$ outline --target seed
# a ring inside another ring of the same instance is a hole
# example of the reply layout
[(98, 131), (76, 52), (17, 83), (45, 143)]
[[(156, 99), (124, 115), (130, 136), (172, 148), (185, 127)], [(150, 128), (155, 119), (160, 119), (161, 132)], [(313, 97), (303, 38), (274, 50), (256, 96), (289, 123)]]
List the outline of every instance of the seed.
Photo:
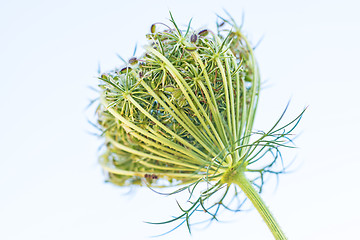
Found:
[(138, 61), (136, 57), (133, 57), (129, 59), (129, 64), (134, 65), (138, 63)]
[(176, 89), (172, 86), (165, 86), (163, 90), (167, 92), (172, 92)]
[(123, 68), (118, 72), (121, 74), (123, 74), (129, 71), (131, 71), (131, 68), (129, 67), (125, 67)]
[(209, 31), (206, 29), (203, 30), (198, 33), (201, 37), (206, 37), (204, 36), (208, 35)]
[(151, 33), (155, 33), (156, 28), (155, 24), (152, 24), (150, 29)]
[(190, 40), (193, 44), (194, 43), (197, 41), (197, 35), (196, 34), (192, 34), (190, 38)]
[(196, 50), (198, 48), (195, 46), (188, 46), (184, 48), (186, 49), (186, 50), (191, 52)]

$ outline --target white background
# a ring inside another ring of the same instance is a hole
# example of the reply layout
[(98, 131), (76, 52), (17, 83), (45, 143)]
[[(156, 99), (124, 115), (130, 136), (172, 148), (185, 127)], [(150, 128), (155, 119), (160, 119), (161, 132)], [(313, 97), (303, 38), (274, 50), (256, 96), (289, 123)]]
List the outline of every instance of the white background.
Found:
[[(129, 189), (123, 189), (104, 182), (104, 177), (97, 161), (99, 141), (88, 132), (94, 131), (86, 120), (93, 117), (93, 112), (85, 111), (89, 100), (96, 96), (87, 86), (96, 86), (98, 62), (104, 72), (122, 63), (114, 53), (119, 53), (126, 59), (131, 57), (136, 42), (142, 45), (151, 24), (158, 21), (167, 22), (170, 9), (179, 24), (183, 26), (193, 17), (194, 27), (214, 26), (215, 13), (223, 14), (223, 8), (228, 10), (240, 23), (242, 12), (246, 13), (244, 30), (254, 44), (264, 35), (264, 39), (255, 51), (266, 86), (262, 93), (255, 128), (267, 130), (281, 113), (290, 98), (291, 102), (286, 119), (291, 119), (305, 107), (309, 107), (298, 130), (295, 172), (280, 177), (278, 189), (271, 182), (262, 196), (290, 239), (360, 239), (359, 147), (360, 97), (359, 71), (360, 41), (360, 6), (357, 1), (142, 1), (0, 1), (0, 6), (0, 235), (0, 239), (144, 239), (168, 230), (169, 226), (155, 227), (142, 222), (164, 220), (179, 211), (173, 198), (157, 195), (146, 188), (134, 189), (128, 194)], [(229, 222), (213, 224), (204, 230), (195, 229), (191, 239), (273, 239), (256, 210), (234, 214), (224, 214)], [(185, 226), (159, 239), (190, 239)], [(291, 160), (292, 154), (283, 156)]]

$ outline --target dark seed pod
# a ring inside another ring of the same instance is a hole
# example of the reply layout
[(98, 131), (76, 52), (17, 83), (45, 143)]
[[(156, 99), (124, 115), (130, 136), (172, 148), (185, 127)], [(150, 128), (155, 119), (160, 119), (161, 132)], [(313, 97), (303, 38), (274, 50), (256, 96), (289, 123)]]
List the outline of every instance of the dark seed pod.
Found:
[(152, 24), (150, 28), (150, 32), (153, 33), (155, 33), (156, 29), (156, 28), (155, 24)]
[(120, 74), (124, 74), (124, 73), (132, 71), (131, 70), (131, 68), (129, 67), (126, 67), (122, 68), (119, 72)]
[(189, 51), (190, 52), (194, 51), (198, 48), (195, 46), (188, 46), (184, 48), (186, 49), (185, 50)]
[(190, 40), (193, 44), (194, 43), (197, 41), (197, 35), (196, 34), (192, 34), (190, 38)]
[(129, 64), (134, 65), (138, 63), (138, 61), (136, 57), (133, 57), (129, 59)]
[(207, 29), (203, 29), (205, 30), (201, 30), (198, 34), (201, 36), (199, 37), (204, 37), (208, 35), (209, 31)]

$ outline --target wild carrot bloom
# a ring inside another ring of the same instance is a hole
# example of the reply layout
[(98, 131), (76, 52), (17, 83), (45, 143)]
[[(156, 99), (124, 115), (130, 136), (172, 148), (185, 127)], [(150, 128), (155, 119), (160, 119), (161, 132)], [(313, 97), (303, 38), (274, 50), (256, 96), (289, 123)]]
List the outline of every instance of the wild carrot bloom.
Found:
[[(145, 48), (145, 53), (140, 57), (132, 57), (125, 66), (101, 75), (101, 89), (100, 104), (97, 110), (98, 122), (105, 140), (106, 150), (100, 158), (100, 163), (109, 176), (109, 181), (119, 185), (145, 184), (154, 187), (179, 186), (178, 192), (189, 188), (192, 200), (189, 209), (182, 209), (183, 214), (169, 222), (180, 220), (187, 222), (190, 231), (189, 218), (196, 210), (201, 209), (213, 219), (221, 206), (227, 208), (225, 201), (231, 187), (237, 192), (242, 191), (257, 209), (277, 239), (285, 239), (284, 235), (258, 194), (262, 190), (264, 174), (269, 173), (279, 174), (274, 168), (281, 160), (280, 147), (290, 147), (288, 136), (301, 118), (302, 112), (296, 119), (285, 126), (279, 127), (279, 120), (268, 132), (253, 132), (253, 125), (260, 92), (260, 75), (251, 45), (233, 19), (223, 19), (216, 32), (207, 29), (193, 30), (189, 24), (186, 30), (179, 29), (171, 15), (171, 27), (161, 23), (153, 24), (147, 37), (149, 43)], [(194, 188), (205, 187), (195, 197)], [(267, 154), (272, 157), (271, 161), (261, 162)], [(222, 195), (216, 194), (223, 188)], [(247, 176), (249, 172), (254, 174)]]

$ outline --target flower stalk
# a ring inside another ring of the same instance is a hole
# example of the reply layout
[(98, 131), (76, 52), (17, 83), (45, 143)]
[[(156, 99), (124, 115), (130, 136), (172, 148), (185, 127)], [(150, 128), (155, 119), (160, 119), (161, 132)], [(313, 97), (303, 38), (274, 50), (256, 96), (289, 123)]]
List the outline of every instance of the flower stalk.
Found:
[(243, 171), (239, 170), (236, 174), (234, 174), (232, 179), (231, 180), (234, 184), (238, 185), (257, 210), (272, 233), (275, 239), (278, 240), (285, 240), (287, 239), (284, 233), (277, 222), (264, 202), (257, 191), (254, 188), (246, 177)]

